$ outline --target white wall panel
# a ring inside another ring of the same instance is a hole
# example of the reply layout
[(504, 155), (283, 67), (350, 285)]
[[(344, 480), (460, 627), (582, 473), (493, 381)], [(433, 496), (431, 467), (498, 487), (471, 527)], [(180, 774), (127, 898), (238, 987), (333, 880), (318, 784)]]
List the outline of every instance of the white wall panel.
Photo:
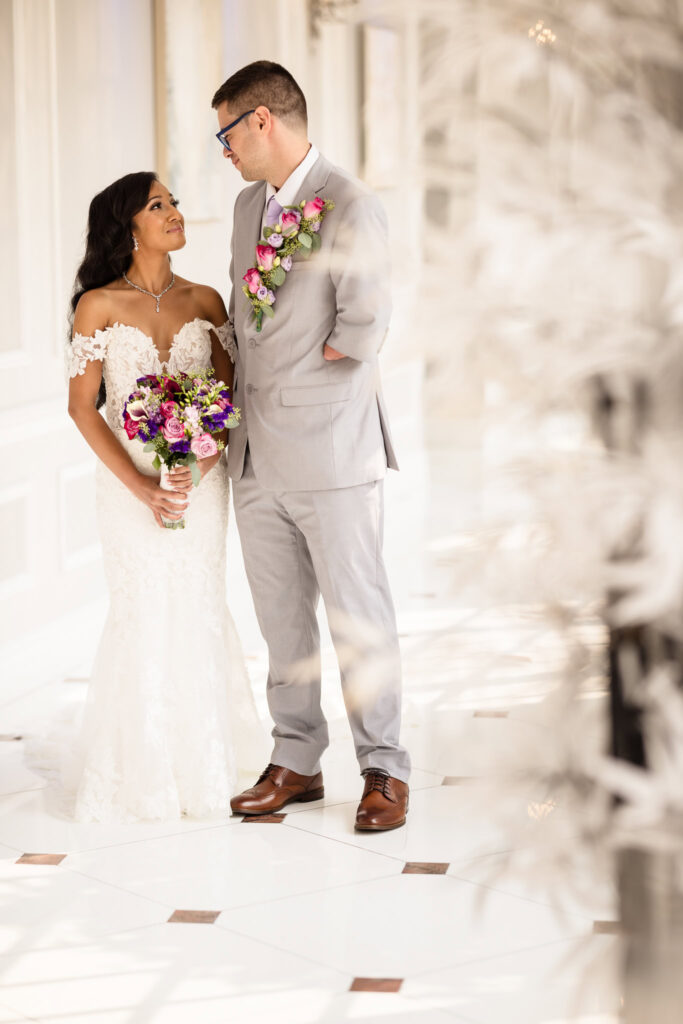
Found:
[(91, 459), (87, 461), (62, 469), (59, 474), (60, 530), (62, 568), (67, 571), (98, 560), (101, 555), (101, 546), (99, 540), (95, 510), (95, 466)]
[(4, 538), (0, 551), (0, 596), (8, 597), (22, 589), (26, 589), (31, 583), (28, 536), (29, 487), (25, 484), (18, 484), (0, 489), (0, 537)]
[(155, 143), (152, 0), (0, 0), (0, 108), (4, 139), (0, 154), (1, 221), (0, 250), (0, 460), (5, 478), (0, 495), (0, 644), (102, 593), (104, 584), (96, 532), (93, 482), (95, 458), (66, 414), (67, 390), (62, 369), (69, 300), (76, 267), (81, 258), (89, 203), (95, 193), (129, 170), (154, 169)]

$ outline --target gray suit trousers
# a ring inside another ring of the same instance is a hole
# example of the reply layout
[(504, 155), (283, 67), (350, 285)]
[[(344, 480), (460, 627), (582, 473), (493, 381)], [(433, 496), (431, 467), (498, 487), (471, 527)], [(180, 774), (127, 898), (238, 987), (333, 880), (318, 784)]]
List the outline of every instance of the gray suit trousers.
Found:
[(327, 724), (321, 708), (320, 642), (315, 608), (322, 594), (340, 667), (344, 699), (360, 769), (379, 768), (407, 783), (411, 769), (408, 752), (399, 743), (401, 708), (400, 658), (394, 610), (382, 555), (383, 513), (383, 481), (327, 490), (277, 492), (260, 487), (247, 452), (244, 474), (233, 482), (233, 499), (246, 570), (259, 624), (269, 652), (268, 701), (274, 724), (272, 762), (302, 774), (312, 775), (320, 771), (320, 759), (329, 742)]

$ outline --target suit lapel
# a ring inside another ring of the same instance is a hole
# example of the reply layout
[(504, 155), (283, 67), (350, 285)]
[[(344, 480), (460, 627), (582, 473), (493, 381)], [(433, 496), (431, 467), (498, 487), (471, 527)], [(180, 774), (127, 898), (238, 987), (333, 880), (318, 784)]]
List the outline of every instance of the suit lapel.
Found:
[(239, 229), (242, 251), (241, 270), (240, 277), (251, 267), (256, 264), (256, 247), (261, 237), (261, 225), (265, 200), (265, 181), (261, 187), (254, 190), (249, 203), (245, 209)]

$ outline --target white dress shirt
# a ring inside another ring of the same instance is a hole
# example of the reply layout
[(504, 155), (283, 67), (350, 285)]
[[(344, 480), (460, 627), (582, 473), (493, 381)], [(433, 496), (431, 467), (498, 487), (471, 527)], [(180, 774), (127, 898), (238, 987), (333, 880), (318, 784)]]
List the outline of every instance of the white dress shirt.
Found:
[[(269, 200), (273, 196), (282, 208), (292, 205), (303, 181), (319, 157), (319, 152), (315, 146), (311, 144), (309, 151), (302, 161), (291, 173), (278, 191), (269, 181), (266, 186), (265, 204), (262, 219), (262, 231), (265, 226), (266, 212)], [(307, 195), (306, 199), (314, 198)]]

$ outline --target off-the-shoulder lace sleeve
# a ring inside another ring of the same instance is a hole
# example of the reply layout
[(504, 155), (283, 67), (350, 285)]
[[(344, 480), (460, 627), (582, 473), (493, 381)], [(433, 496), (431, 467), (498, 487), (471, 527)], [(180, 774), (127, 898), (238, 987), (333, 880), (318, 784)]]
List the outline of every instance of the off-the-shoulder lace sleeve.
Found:
[(237, 352), (237, 348), (235, 340), (234, 328), (231, 322), (228, 320), (221, 326), (213, 328), (221, 344), (226, 351), (232, 363), (236, 363)]
[(102, 331), (96, 331), (94, 336), (90, 337), (75, 333), (72, 342), (66, 346), (66, 362), (67, 374), (69, 378), (84, 374), (87, 362), (104, 360), (107, 344), (107, 334)]

